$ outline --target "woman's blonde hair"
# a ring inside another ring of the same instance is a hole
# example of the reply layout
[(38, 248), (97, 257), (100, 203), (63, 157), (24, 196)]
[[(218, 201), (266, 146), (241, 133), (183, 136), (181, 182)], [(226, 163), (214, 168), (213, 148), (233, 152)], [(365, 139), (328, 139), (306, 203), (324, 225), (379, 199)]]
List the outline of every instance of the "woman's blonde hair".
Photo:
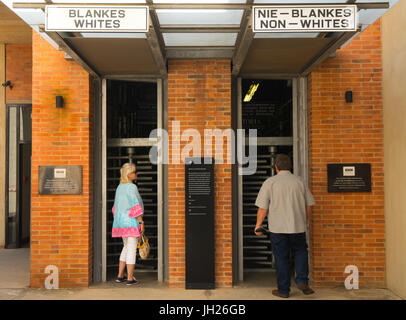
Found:
[(120, 182), (120, 184), (127, 183), (129, 183), (130, 182), (128, 178), (128, 174), (129, 174), (136, 171), (136, 167), (135, 164), (130, 163), (126, 163), (121, 167), (120, 171), (121, 175)]

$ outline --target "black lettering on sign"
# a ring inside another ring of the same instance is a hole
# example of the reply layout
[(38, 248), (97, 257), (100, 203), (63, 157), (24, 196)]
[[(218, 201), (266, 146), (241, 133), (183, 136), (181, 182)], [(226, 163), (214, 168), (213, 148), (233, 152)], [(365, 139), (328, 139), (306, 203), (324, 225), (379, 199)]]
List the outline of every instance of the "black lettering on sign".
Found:
[(74, 10), (69, 10), (69, 17), (72, 18), (76, 17), (76, 11)]
[(344, 17), (350, 17), (352, 14), (352, 10), (350, 9), (344, 9)]
[(84, 20), (74, 20), (75, 26), (77, 28), (83, 28), (84, 24)]
[(258, 18), (264, 17), (262, 18), (268, 18), (269, 16), (269, 11), (267, 10), (258, 10)]

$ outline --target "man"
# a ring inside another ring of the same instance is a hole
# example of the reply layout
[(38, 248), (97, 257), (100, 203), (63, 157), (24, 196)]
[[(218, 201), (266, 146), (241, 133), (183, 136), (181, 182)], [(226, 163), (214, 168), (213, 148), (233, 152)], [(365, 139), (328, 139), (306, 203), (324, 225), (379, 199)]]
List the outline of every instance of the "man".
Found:
[(311, 294), (315, 292), (308, 285), (308, 275), (309, 271), (308, 262), (308, 253), (306, 239), (306, 219), (308, 223), (312, 212), (311, 206), (315, 204), (313, 196), (302, 180), (290, 172), (291, 166), (291, 161), (288, 155), (282, 154), (277, 154), (275, 161), (275, 167), (277, 175), (269, 178), (264, 182), (260, 190), (255, 203), (258, 208), (256, 225), (254, 233), (258, 236), (264, 235), (256, 230), (262, 227), (263, 221), (268, 214), (268, 225), (272, 249), (274, 256), (276, 269), (278, 289), (271, 291), (273, 295), (284, 298), (288, 298), (290, 291), (290, 279), (289, 256), (290, 250), (293, 250), (296, 275), (295, 281), (298, 288), (305, 294)]

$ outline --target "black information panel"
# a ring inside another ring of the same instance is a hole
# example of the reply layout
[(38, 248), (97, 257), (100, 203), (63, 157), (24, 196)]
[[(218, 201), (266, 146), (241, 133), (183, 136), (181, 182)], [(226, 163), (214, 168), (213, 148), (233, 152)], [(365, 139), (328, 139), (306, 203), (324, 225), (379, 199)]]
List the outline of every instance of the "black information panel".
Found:
[(215, 284), (214, 245), (214, 159), (210, 158), (185, 158), (185, 203), (186, 215), (185, 219), (186, 237), (186, 289), (214, 289)]
[(354, 192), (371, 192), (371, 164), (327, 164), (328, 180), (328, 193)]
[(82, 194), (82, 166), (39, 166), (39, 194), (44, 195), (63, 195)]

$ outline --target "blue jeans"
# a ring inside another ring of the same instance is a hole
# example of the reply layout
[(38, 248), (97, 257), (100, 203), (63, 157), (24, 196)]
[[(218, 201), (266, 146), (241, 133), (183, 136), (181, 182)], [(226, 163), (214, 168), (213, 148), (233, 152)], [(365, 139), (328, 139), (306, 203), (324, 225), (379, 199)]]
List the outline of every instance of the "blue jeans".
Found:
[(295, 280), (296, 284), (308, 284), (308, 276), (309, 272), (308, 259), (308, 248), (306, 240), (306, 233), (287, 234), (277, 233), (270, 233), (270, 239), (272, 247), (272, 250), (275, 260), (278, 290), (282, 294), (290, 294), (290, 279), (289, 256), (290, 251), (292, 248), (295, 267), (296, 276)]

